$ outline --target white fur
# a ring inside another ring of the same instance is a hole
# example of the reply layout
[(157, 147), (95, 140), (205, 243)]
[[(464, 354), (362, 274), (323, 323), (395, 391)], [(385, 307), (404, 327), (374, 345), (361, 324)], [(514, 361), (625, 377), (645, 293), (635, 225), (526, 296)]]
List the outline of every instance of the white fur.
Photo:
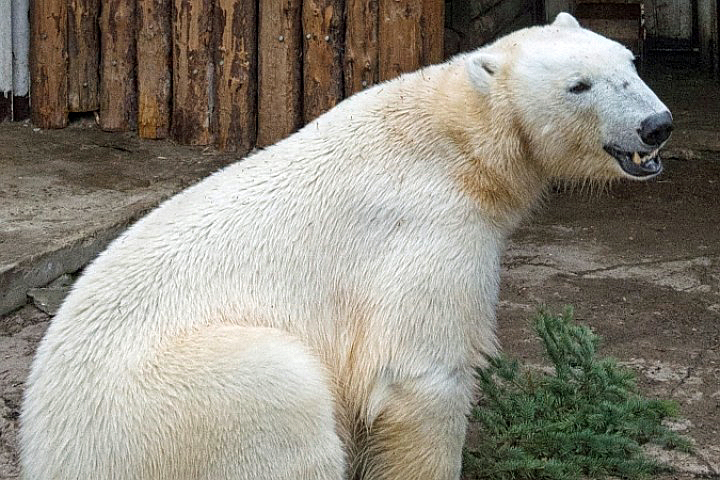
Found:
[[(545, 160), (545, 149), (559, 155), (562, 146), (536, 140), (540, 133), (554, 142), (554, 131), (537, 120), (523, 120), (535, 107), (535, 93), (543, 99), (553, 92), (513, 91), (534, 80), (511, 75), (515, 71), (539, 74), (523, 55), (500, 44), (397, 79), (352, 97), (287, 139), (217, 173), (164, 203), (127, 231), (87, 268), (51, 325), (38, 350), (27, 385), (21, 421), (21, 459), (25, 479), (344, 479), (457, 479), (473, 384), (473, 368), (496, 352), (495, 319), (500, 258), (507, 235), (534, 204), (562, 160), (576, 176), (575, 151)], [(605, 173), (617, 171), (589, 127), (573, 132)], [(532, 51), (536, 42), (556, 35), (556, 25), (517, 33), (522, 47)], [(563, 96), (565, 79), (542, 79), (539, 85)], [(566, 124), (576, 113), (553, 112)], [(592, 47), (606, 56), (610, 50), (602, 41)], [(563, 45), (574, 40), (561, 34)]]

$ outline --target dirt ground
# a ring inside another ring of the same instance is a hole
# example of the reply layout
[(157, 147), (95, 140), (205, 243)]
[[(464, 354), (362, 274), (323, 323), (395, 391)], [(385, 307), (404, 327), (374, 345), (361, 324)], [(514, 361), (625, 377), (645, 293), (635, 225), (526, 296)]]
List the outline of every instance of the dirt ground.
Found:
[[(646, 394), (673, 398), (681, 404), (681, 419), (672, 426), (693, 439), (697, 447), (695, 455), (671, 455), (667, 457), (679, 471), (662, 479), (720, 478), (720, 267), (720, 153), (693, 149), (676, 148), (665, 161), (666, 171), (659, 179), (645, 183), (618, 183), (608, 192), (591, 194), (575, 191), (554, 190), (543, 208), (514, 235), (504, 259), (500, 303), (498, 307), (499, 338), (506, 353), (530, 363), (539, 363), (539, 345), (531, 333), (531, 318), (541, 304), (556, 308), (573, 304), (577, 321), (590, 325), (603, 339), (601, 354), (614, 356), (636, 371), (641, 388)], [(15, 479), (18, 474), (15, 436), (23, 387), (32, 355), (51, 318), (31, 305), (0, 318), (0, 478)], [(702, 128), (717, 128), (717, 116), (687, 123), (695, 141), (702, 145)], [(675, 117), (682, 121), (682, 108)]]

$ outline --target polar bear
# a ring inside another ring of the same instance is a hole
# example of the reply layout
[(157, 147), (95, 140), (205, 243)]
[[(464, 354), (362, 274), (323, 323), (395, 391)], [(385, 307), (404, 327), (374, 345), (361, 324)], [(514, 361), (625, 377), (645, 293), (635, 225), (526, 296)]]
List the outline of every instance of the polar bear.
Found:
[(21, 419), (21, 461), (25, 480), (72, 479), (314, 479), (458, 479), (461, 467), (461, 452), (473, 393), (474, 369), (496, 352), (495, 319), (500, 259), (507, 237), (538, 201), (552, 179), (608, 181), (617, 178), (648, 179), (663, 169), (657, 153), (670, 134), (673, 124), (668, 109), (636, 75), (632, 54), (620, 45), (582, 28), (572, 16), (563, 13), (550, 25), (521, 30), (480, 49), (373, 87), (348, 99), (290, 137), (215, 174), (169, 200), (131, 227), (88, 267), (54, 319), (40, 345), (28, 379)]

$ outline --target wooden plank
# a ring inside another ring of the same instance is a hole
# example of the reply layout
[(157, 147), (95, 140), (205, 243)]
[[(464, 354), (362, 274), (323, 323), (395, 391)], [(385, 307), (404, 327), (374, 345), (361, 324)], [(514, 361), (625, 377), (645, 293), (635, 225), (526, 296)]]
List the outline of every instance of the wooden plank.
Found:
[(379, 79), (383, 81), (393, 78), (403, 73), (418, 69), (422, 63), (422, 44), (421, 25), (422, 3), (411, 0), (379, 0)]
[(267, 146), (287, 136), (302, 125), (302, 93), (301, 89), (302, 71), (301, 4), (301, 0), (261, 0), (259, 11), (259, 58), (258, 79), (259, 83), (258, 114), (258, 146)]
[(346, 10), (347, 14), (346, 21), (344, 68), (344, 77), (345, 95), (349, 96), (361, 90), (378, 82), (378, 0), (347, 0)]
[(68, 0), (68, 107), (70, 112), (84, 112), (97, 110), (99, 106), (98, 92), (99, 88), (99, 33), (98, 22), (99, 0)]
[(67, 33), (67, 2), (63, 0), (34, 0), (31, 5), (30, 18), (30, 62), (32, 110), (32, 122), (40, 128), (62, 128), (66, 126), (68, 121), (67, 78), (66, 62), (67, 58), (66, 43)]
[(304, 0), (302, 10), (302, 22), (304, 38), (303, 63), (303, 106), (305, 123), (309, 122), (338, 103), (343, 97), (344, 92), (343, 83), (343, 68), (342, 53), (344, 29), (343, 15), (344, 7), (342, 0)]
[(30, 84), (29, 50), (30, 48), (30, 24), (29, 20), (30, 4), (29, 0), (12, 0), (12, 40), (13, 62), (13, 120), (17, 121), (30, 118), (30, 106), (29, 102)]
[(211, 32), (213, 20), (213, 9), (211, 0), (174, 0), (173, 45), (173, 90), (172, 135), (174, 139), (184, 144), (197, 145), (209, 145), (213, 140), (210, 129), (214, 83), (211, 78), (214, 69), (210, 52)]
[(12, 119), (13, 82), (12, 49), (12, 28), (11, 19), (12, 17), (11, 0), (0, 0), (0, 122), (4, 121), (8, 121)]
[(137, 48), (138, 134), (141, 138), (158, 139), (165, 138), (169, 135), (171, 122), (172, 80), (172, 37), (171, 14), (172, 4), (170, 0), (146, 0), (138, 2)]
[(100, 116), (100, 127), (107, 131), (122, 131), (133, 130), (136, 125), (137, 103), (136, 70), (135, 14), (136, 6), (134, 0), (102, 0), (100, 23), (101, 45), (101, 67), (99, 104)]
[(444, 32), (445, 0), (422, 0), (422, 7), (421, 27), (422, 37), (422, 65), (428, 65), (442, 62), (444, 58)]
[(219, 148), (226, 150), (234, 150), (241, 154), (248, 153), (255, 145), (256, 138), (257, 100), (257, 13), (256, 3), (238, 0), (217, 0), (215, 15), (215, 22), (213, 48), (215, 52), (215, 101), (214, 130), (216, 134), (216, 143)]

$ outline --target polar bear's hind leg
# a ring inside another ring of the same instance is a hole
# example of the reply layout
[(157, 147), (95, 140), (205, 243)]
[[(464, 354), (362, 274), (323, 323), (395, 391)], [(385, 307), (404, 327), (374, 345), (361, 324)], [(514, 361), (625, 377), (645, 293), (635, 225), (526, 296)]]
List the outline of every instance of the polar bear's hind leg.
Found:
[(162, 348), (142, 376), (147, 383), (146, 425), (141, 426), (150, 444), (145, 445), (144, 457), (150, 461), (143, 466), (142, 478), (164, 479), (168, 478), (205, 479), (339, 480), (344, 477), (345, 461), (342, 445), (335, 431), (334, 408), (327, 373), (319, 361), (295, 338), (276, 329), (222, 325), (205, 327), (190, 334), (173, 340)]

